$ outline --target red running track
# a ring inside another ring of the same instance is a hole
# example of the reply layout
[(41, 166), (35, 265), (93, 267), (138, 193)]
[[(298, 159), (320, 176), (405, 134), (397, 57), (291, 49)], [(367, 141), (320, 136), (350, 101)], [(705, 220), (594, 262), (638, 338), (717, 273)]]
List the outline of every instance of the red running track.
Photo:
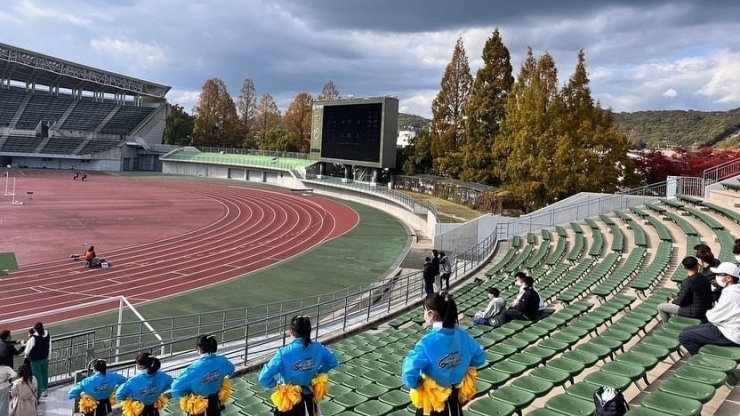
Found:
[[(3, 301), (0, 310), (0, 323), (4, 328), (15, 330), (28, 327), (51, 311), (122, 295), (135, 304), (158, 300), (236, 278), (291, 258), (324, 242), (342, 235), (354, 228), (359, 221), (357, 213), (347, 206), (323, 198), (296, 196), (281, 192), (237, 186), (167, 181), (167, 186), (211, 199), (224, 206), (224, 214), (214, 222), (200, 228), (152, 242), (139, 244), (98, 253), (113, 265), (110, 269), (85, 269), (83, 261), (59, 260), (25, 266), (0, 280), (0, 291)], [(60, 322), (114, 309), (118, 304), (110, 302), (104, 304), (69, 310), (44, 316), (42, 320), (46, 323)]]

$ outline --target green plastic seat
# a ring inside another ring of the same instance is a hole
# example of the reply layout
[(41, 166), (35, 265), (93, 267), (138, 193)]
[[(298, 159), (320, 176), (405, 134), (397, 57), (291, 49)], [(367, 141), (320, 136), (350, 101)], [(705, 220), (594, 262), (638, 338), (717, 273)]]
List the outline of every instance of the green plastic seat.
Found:
[(491, 364), (499, 362), (505, 359), (505, 357), (499, 354), (494, 353), (489, 351), (486, 351), (486, 361), (488, 365), (486, 366), (490, 366)]
[(479, 371), (477, 375), (477, 379), (485, 382), (490, 384), (492, 388), (497, 388), (505, 383), (512, 378), (510, 374), (504, 372), (498, 371), (494, 367), (490, 367), (483, 370)]
[(716, 371), (685, 365), (675, 371), (674, 376), (681, 379), (700, 383), (710, 385), (716, 388), (724, 384), (728, 374)]
[(545, 361), (549, 359), (558, 354), (558, 351), (551, 349), (545, 348), (538, 346), (533, 346), (522, 351), (522, 355), (531, 355), (538, 358), (542, 361)]
[(381, 378), (374, 381), (376, 384), (389, 390), (399, 388), (403, 385), (400, 377), (396, 376), (386, 376)]
[(548, 363), (547, 366), (534, 369), (529, 374), (529, 376), (539, 378), (546, 381), (553, 383), (555, 385), (561, 385), (571, 378), (571, 374), (569, 372), (560, 370), (555, 368), (551, 368)]
[(671, 338), (663, 336), (659, 333), (655, 333), (650, 336), (643, 338), (640, 343), (646, 345), (654, 346), (668, 349), (670, 352), (677, 351), (679, 348), (680, 344), (677, 338)]
[[(345, 414), (347, 411), (346, 407), (332, 401), (325, 401), (320, 404), (322, 415), (332, 416)], [(244, 413), (247, 414), (249, 413)]]
[(595, 408), (593, 400), (589, 401), (581, 399), (577, 397), (565, 394), (561, 394), (552, 398), (545, 403), (545, 408), (565, 415), (569, 415), (573, 416), (578, 415), (583, 415), (588, 416), (593, 415)]
[(554, 383), (538, 378), (529, 376), (525, 376), (517, 379), (512, 382), (511, 385), (512, 386), (522, 390), (527, 391), (533, 394), (537, 397), (542, 397), (549, 393), (554, 387)]
[(493, 368), (498, 371), (509, 374), (510, 378), (517, 377), (524, 373), (528, 368), (525, 366), (514, 362), (510, 360), (506, 360), (496, 364)]
[(643, 366), (617, 361), (612, 361), (601, 366), (600, 372), (617, 375), (629, 378), (633, 381), (635, 381), (646, 376), (646, 370)]
[(516, 349), (517, 353), (530, 345), (530, 342), (519, 338), (517, 333), (517, 335), (513, 336), (498, 344), (504, 346), (509, 346)]
[(346, 385), (345, 386), (350, 388), (353, 390), (357, 390), (373, 382), (369, 379), (364, 378), (359, 376), (357, 377), (352, 377), (343, 382), (342, 385)]
[(569, 379), (571, 380), (582, 372), (586, 366), (586, 364), (582, 362), (572, 360), (572, 359), (561, 357), (547, 362), (547, 367), (566, 372), (569, 374)]
[(330, 384), (328, 393), (327, 394), (331, 397), (335, 397), (341, 395), (350, 391), (352, 391), (352, 389), (344, 385), (336, 384)]
[(737, 363), (733, 360), (711, 356), (702, 354), (698, 354), (689, 358), (685, 364), (695, 367), (712, 370), (723, 372), (727, 374), (733, 373), (737, 367)]
[(490, 352), (492, 352), (505, 357), (507, 358), (514, 354), (518, 352), (519, 351), (515, 348), (508, 345), (497, 344), (487, 350)]
[(375, 399), (389, 390), (383, 387), (376, 384), (368, 384), (356, 390), (357, 393), (370, 399)]
[(333, 398), (333, 402), (345, 407), (346, 408), (351, 408), (356, 406), (367, 401), (367, 397), (366, 397), (354, 392), (350, 392)]
[(516, 413), (517, 409), (513, 405), (499, 401), (489, 397), (485, 397), (472, 403), (469, 407), (470, 413), (480, 416), (510, 416)]
[(654, 357), (660, 361), (664, 360), (666, 358), (670, 355), (670, 350), (664, 347), (655, 346), (642, 343), (639, 343), (631, 348), (630, 347), (630, 351)]
[(729, 359), (733, 360), (740, 363), (740, 347), (719, 346), (713, 345), (706, 345), (701, 347), (699, 352), (706, 355)]
[(595, 392), (599, 387), (593, 384), (586, 382), (580, 382), (573, 385), (566, 389), (566, 394), (574, 396), (580, 398), (584, 400), (593, 400), (593, 396)]
[(713, 386), (681, 379), (674, 377), (670, 377), (660, 383), (658, 389), (663, 392), (691, 399), (696, 400), (702, 403), (707, 403), (715, 395), (716, 390)]
[(370, 400), (359, 405), (354, 408), (354, 413), (365, 416), (377, 416), (384, 415), (388, 412), (393, 410), (393, 407), (387, 404), (377, 400)]
[(625, 416), (666, 416), (666, 413), (660, 412), (644, 407), (638, 407), (632, 409), (625, 414)]
[(593, 341), (601, 339), (603, 337), (616, 340), (620, 342), (620, 345), (629, 341), (634, 335), (638, 331), (630, 332), (612, 327), (601, 333), (600, 337)]
[(588, 352), (577, 348), (576, 350), (564, 352), (560, 358), (563, 358), (581, 363), (583, 363), (585, 367), (590, 367), (594, 365), (600, 358), (596, 355)]
[(702, 407), (702, 403), (698, 401), (658, 391), (646, 395), (641, 401), (641, 405), (653, 410), (666, 413), (677, 416), (696, 416), (701, 414)]
[(601, 386), (608, 386), (623, 391), (627, 389), (630, 385), (632, 383), (631, 379), (623, 376), (607, 373), (601, 371), (597, 371), (588, 375), (583, 380), (597, 386), (597, 388)]
[(606, 346), (590, 342), (579, 346), (573, 351), (582, 351), (590, 354), (595, 355), (600, 359), (604, 359), (609, 356), (611, 356), (613, 352), (611, 348)]
[(532, 393), (512, 386), (506, 386), (491, 392), (489, 396), (497, 401), (509, 404), (513, 406), (517, 409), (523, 409), (530, 405), (537, 397)]
[(521, 353), (520, 354), (516, 354), (510, 357), (508, 361), (525, 366), (525, 368), (529, 369), (537, 367), (543, 360), (542, 358), (533, 355)]
[(556, 351), (557, 353), (561, 353), (568, 349), (570, 346), (569, 344), (561, 341), (554, 340), (550, 338), (542, 341), (538, 345), (539, 347), (544, 348), (550, 349)]
[(602, 334), (601, 336), (591, 339), (588, 344), (603, 346), (609, 348), (611, 352), (615, 352), (619, 350), (623, 350), (624, 342), (614, 338), (606, 337)]
[(546, 408), (539, 408), (527, 413), (527, 416), (563, 416), (563, 414), (561, 413), (556, 412)]
[(649, 355), (645, 355), (637, 352), (631, 351), (618, 355), (615, 359), (615, 361), (639, 366), (643, 368), (648, 371), (654, 368), (658, 364), (659, 360), (655, 357)]
[(378, 400), (391, 406), (396, 410), (401, 409), (407, 407), (410, 403), (410, 397), (408, 393), (403, 392), (399, 390), (392, 390), (378, 397)]

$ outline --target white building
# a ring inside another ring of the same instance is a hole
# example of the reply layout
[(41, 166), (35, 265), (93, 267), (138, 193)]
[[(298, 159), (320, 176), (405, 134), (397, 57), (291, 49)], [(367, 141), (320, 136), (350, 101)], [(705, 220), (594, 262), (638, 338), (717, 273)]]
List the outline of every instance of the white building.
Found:
[(400, 130), (398, 135), (397, 142), (397, 147), (402, 148), (403, 148), (409, 145), (409, 141), (414, 138), (416, 137), (417, 133), (416, 131), (410, 130)]

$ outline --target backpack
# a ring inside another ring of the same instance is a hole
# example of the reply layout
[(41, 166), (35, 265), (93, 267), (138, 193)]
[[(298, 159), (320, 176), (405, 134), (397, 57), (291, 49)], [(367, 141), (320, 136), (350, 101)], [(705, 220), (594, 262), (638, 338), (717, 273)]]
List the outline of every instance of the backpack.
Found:
[(603, 386), (594, 392), (594, 397), (595, 411), (594, 416), (624, 416), (629, 410), (629, 405), (620, 391), (609, 387)]

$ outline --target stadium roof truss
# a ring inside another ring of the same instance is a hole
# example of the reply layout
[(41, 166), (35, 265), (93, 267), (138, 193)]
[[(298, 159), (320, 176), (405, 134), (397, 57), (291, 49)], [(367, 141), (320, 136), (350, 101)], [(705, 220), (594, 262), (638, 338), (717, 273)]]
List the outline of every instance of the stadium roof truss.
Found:
[(95, 92), (164, 98), (171, 87), (142, 80), (98, 69), (33, 52), (5, 44), (0, 43), (0, 79), (17, 81), (73, 90), (82, 90)]

